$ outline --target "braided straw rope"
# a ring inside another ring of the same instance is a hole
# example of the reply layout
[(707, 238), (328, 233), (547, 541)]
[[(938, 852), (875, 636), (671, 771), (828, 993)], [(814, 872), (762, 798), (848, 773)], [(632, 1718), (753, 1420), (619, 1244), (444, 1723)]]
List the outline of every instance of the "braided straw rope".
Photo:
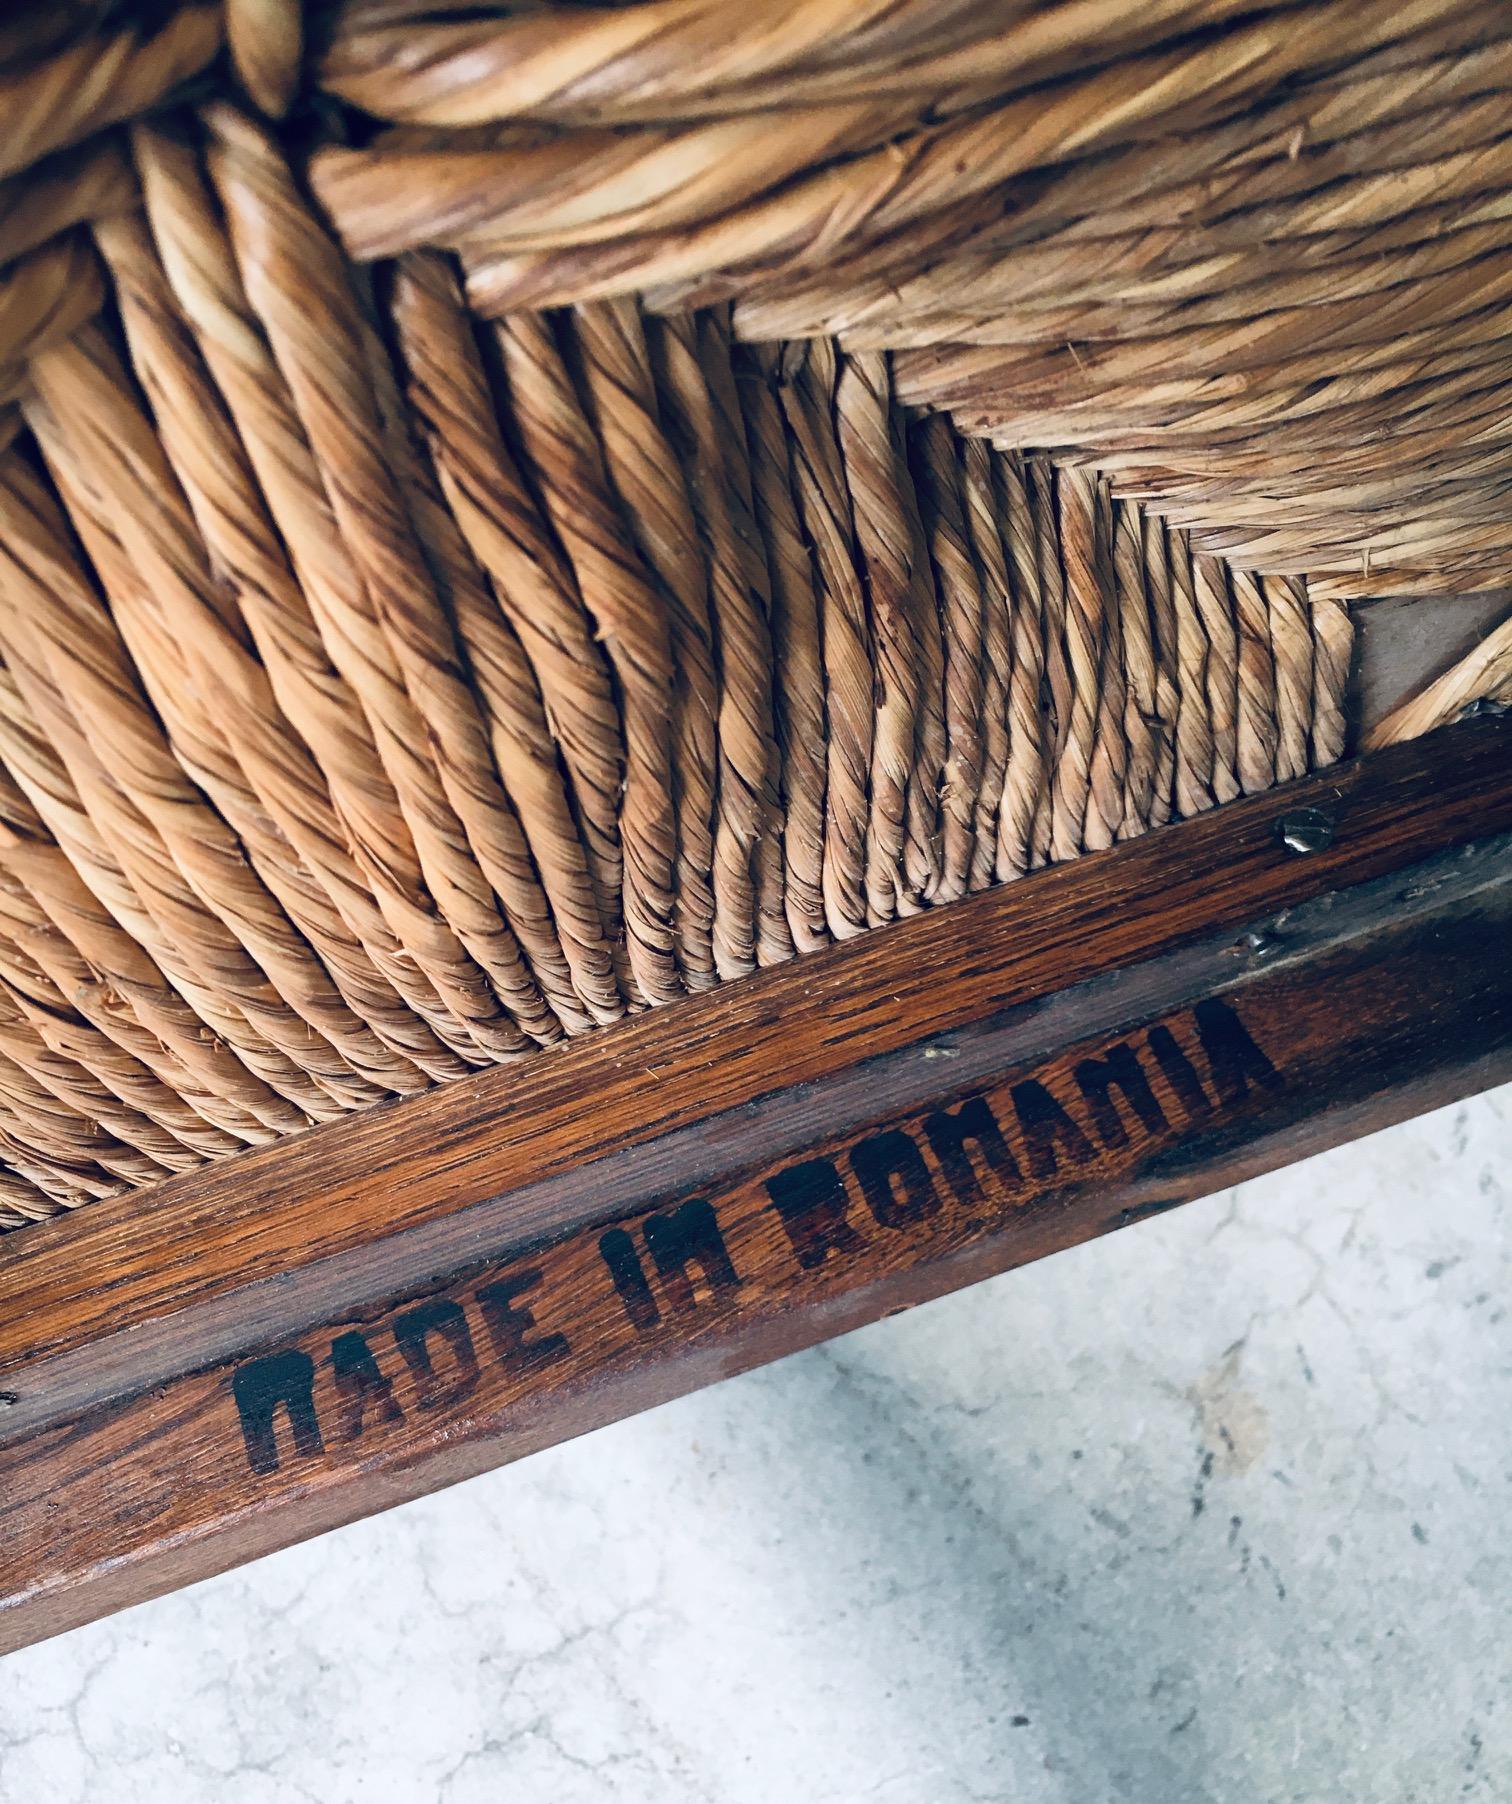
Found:
[[(533, 1050), (1323, 767), (1344, 754), (1354, 599), (1501, 587), (1511, 567), (1512, 21), (1497, 0), (1049, 0), (667, 0), (528, 8), (415, 0), (240, 0), (138, 9), (117, 0), (64, 0), (0, 22), (0, 1228), (16, 1227)], [(1401, 738), (1512, 690), (1507, 624), (1375, 732)]]

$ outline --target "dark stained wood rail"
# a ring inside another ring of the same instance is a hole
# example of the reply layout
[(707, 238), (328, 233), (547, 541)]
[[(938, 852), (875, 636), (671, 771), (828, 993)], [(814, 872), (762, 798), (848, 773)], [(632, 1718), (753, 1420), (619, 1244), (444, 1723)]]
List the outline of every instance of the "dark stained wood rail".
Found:
[[(1512, 1075), (1512, 722), (1482, 719), (1249, 801), (533, 1059), (14, 1236), (0, 1253), (0, 1647), (39, 1637), (477, 1471)], [(1309, 807), (1327, 816), (1332, 843), (1302, 855), (1285, 847), (1277, 823)]]

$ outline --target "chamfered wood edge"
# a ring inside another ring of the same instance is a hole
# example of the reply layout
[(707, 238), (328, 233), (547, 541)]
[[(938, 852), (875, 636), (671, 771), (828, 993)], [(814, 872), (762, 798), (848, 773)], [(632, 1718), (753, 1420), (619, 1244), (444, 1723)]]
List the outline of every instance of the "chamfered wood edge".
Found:
[(889, 1111), (838, 1140), (819, 1125), (806, 1157), (759, 1160), (691, 1196), (686, 1187), (539, 1242), (523, 1236), (493, 1264), (418, 1283), (369, 1307), (0, 1449), (0, 1645), (17, 1645), (413, 1496), (876, 1318), (1500, 1080), (1512, 1071), (1512, 967), (1484, 953), (1512, 932), (1512, 836), (1290, 911), (1236, 950), (1237, 968), (1204, 995), (1164, 1001), (1118, 1032), (1064, 1036), (1053, 1055), (958, 1090), (941, 1071), (908, 1112)]
[[(0, 1383), (17, 1402), (0, 1417), (3, 1438), (391, 1291), (405, 1271), (455, 1269), (516, 1238), (524, 1224), (544, 1236), (605, 1209), (717, 1175), (751, 1143), (781, 1151), (800, 1145), (816, 1114), (841, 1126), (882, 1086), (904, 1107), (918, 1056), (962, 1056), (961, 1035), (995, 1026), (974, 1048), (979, 1061), (1026, 1059), (1066, 1026), (1110, 1027), (1142, 998), (1134, 972), (1149, 964), (1147, 991), (1173, 980), (1153, 967), (1259, 914), (1365, 881), (1477, 834), (1512, 828), (1511, 722), (1482, 719), (1266, 794), (623, 1025), (612, 1032), (289, 1141), (0, 1241)], [(1274, 829), (1285, 812), (1321, 806), (1335, 823), (1333, 844), (1304, 858), (1285, 851)]]

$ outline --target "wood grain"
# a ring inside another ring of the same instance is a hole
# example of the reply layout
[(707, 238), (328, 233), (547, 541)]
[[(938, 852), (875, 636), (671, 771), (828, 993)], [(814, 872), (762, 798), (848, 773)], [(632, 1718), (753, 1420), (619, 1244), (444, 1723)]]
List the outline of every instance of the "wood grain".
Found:
[[(0, 1387), (17, 1401), (0, 1415), (0, 1438), (384, 1294), (416, 1268), (446, 1271), (526, 1229), (544, 1234), (681, 1181), (704, 1182), (754, 1144), (777, 1153), (801, 1146), (817, 1112), (836, 1130), (861, 1119), (880, 1082), (906, 1107), (915, 1046), (988, 1020), (1003, 1026), (1002, 1060), (1030, 1058), (1051, 1042), (1036, 1027), (1049, 997), (1068, 992), (1082, 1032), (1118, 1025), (1121, 991), (1077, 988), (1339, 885), (1359, 883), (1470, 838), (1512, 828), (1512, 722), (1476, 721), (1242, 802), (1162, 832), (618, 1026), (613, 1031), (179, 1178), (0, 1241)], [(1325, 806), (1337, 823), (1330, 847), (1301, 860), (1281, 847), (1274, 826), (1288, 807)]]
[[(594, 1041), (165, 1186), (131, 1213), (114, 1204), (21, 1236), (0, 1264), (7, 1442), (0, 1450), (0, 1645), (16, 1645), (458, 1478), (1512, 1074), (1512, 960), (1486, 956), (1512, 929), (1512, 811), (1507, 722), (1483, 720), (1254, 801), (621, 1028)], [(1280, 845), (1276, 818), (1304, 805), (1326, 808), (1336, 830), (1328, 849), (1300, 857)]]

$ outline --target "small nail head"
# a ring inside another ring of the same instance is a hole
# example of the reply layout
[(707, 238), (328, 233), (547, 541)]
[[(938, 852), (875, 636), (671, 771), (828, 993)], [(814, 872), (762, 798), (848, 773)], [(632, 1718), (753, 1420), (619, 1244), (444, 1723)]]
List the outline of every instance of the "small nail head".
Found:
[(1279, 837), (1288, 850), (1298, 854), (1309, 854), (1324, 850), (1331, 844), (1334, 832), (1333, 818), (1323, 811), (1315, 808), (1302, 808), (1291, 812), (1282, 817), (1278, 823)]

